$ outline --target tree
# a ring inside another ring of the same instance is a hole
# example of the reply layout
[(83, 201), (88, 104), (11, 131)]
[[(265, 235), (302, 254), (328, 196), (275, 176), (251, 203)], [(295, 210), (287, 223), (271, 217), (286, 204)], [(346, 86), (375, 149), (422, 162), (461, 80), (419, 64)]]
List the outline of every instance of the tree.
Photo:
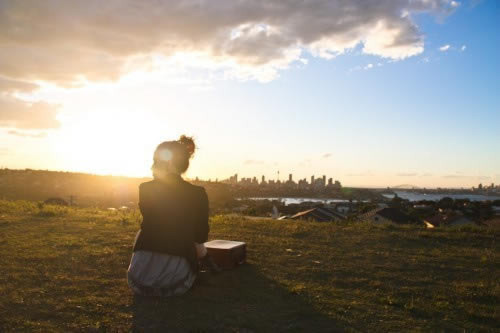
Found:
[(442, 209), (452, 209), (454, 204), (454, 200), (452, 198), (448, 197), (443, 197), (438, 203), (438, 207)]

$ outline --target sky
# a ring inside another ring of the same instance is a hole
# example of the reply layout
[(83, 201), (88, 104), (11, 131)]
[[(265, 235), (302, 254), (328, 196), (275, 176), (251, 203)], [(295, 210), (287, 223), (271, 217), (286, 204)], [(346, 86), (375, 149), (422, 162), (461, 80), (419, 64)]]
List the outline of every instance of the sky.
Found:
[(182, 134), (193, 135), (198, 146), (186, 177), (223, 180), (236, 172), (241, 177), (287, 178), (290, 172), (295, 180), (325, 175), (349, 186), (383, 187), (407, 184), (423, 187), (467, 187), (500, 182), (500, 2), (496, 0), (408, 0), (210, 1), (206, 0), (154, 1), (24, 1), (0, 0), (0, 167), (63, 170), (129, 176), (149, 176), (154, 148), (162, 141), (176, 139)]

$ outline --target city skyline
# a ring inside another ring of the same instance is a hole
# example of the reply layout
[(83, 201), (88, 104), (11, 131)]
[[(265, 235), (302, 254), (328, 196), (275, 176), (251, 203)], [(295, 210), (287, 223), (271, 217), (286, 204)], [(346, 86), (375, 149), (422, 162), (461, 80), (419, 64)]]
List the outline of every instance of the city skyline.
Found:
[(179, 138), (180, 134), (193, 135), (198, 146), (186, 178), (222, 179), (231, 174), (275, 176), (277, 170), (303, 178), (313, 173), (335, 175), (345, 186), (382, 187), (410, 184), (419, 187), (438, 187), (469, 188), (480, 183), (500, 183), (500, 102), (498, 98), (500, 65), (500, 10), (496, 1), (409, 0), (351, 1), (348, 6), (342, 1), (273, 2), (268, 6), (261, 2), (220, 1), (210, 7), (207, 3), (182, 0), (178, 6), (172, 2), (144, 2), (140, 5), (127, 1), (105, 3), (93, 1), (66, 7), (62, 2), (4, 1), (0, 10), (0, 167), (60, 170), (141, 177), (150, 176), (153, 151), (160, 142)]
[[(343, 187), (341, 182), (333, 177), (327, 177), (327, 175), (321, 175), (320, 177), (316, 177), (316, 175), (311, 175), (308, 182), (308, 177), (301, 178), (296, 182), (292, 173), (288, 174), (286, 178), (281, 180), (278, 176), (276, 179), (268, 179), (265, 175), (257, 176), (252, 176), (240, 177), (237, 173), (233, 175), (222, 179), (216, 178), (215, 180), (211, 179), (201, 179), (196, 176), (196, 181), (201, 181), (218, 182), (235, 185), (271, 185), (280, 184), (282, 185), (291, 184), (300, 186), (302, 184), (310, 185), (320, 183), (321, 186), (333, 186), (337, 189)], [(448, 189), (480, 190), (492, 190), (499, 189), (500, 185), (493, 183), (479, 183), (471, 187), (466, 187), (462, 186), (458, 187), (451, 187)], [(408, 189), (425, 189), (426, 187), (423, 188), (409, 184), (399, 184), (401, 185), (392, 186), (392, 188), (397, 188), (401, 186), (407, 186)], [(372, 187), (375, 188), (391, 188), (391, 186), (381, 186), (379, 187)], [(427, 187), (430, 189), (438, 189), (441, 187)]]
[(310, 182), (308, 182), (306, 178), (299, 179), (297, 183), (293, 178), (293, 174), (291, 173), (288, 174), (288, 178), (283, 180), (279, 179), (279, 170), (277, 173), (277, 179), (266, 179), (265, 175), (260, 175), (260, 182), (257, 176), (249, 177), (241, 177), (239, 178), (238, 174), (235, 174), (226, 179), (221, 180), (221, 182), (231, 184), (256, 184), (263, 185), (270, 184), (268, 185), (279, 184), (291, 184), (301, 186), (302, 184), (323, 187), (327, 186), (331, 186), (337, 188), (341, 188), (341, 184), (338, 180), (331, 177), (327, 179), (326, 174), (316, 178), (314, 174), (310, 176)]

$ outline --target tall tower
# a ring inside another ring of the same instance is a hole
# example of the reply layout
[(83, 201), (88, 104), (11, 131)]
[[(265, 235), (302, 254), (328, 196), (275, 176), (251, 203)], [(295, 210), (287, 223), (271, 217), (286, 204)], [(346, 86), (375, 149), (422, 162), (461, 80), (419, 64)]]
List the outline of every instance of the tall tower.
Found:
[(294, 181), (291, 179), (293, 178), (292, 174), (289, 174), (289, 182), (290, 182)]
[(314, 179), (315, 180), (314, 176), (315, 175), (311, 176), (311, 185), (315, 184), (314, 183)]

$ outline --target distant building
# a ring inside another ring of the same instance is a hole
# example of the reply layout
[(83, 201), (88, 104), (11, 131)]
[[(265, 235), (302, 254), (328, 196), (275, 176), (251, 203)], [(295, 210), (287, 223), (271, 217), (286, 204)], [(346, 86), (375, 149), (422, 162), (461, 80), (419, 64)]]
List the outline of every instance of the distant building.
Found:
[(308, 187), (307, 179), (303, 178), (305, 179), (299, 180), (298, 184), (298, 188), (301, 189), (307, 189)]
[(344, 215), (330, 209), (322, 207), (317, 207), (304, 211), (300, 212), (290, 217), (290, 219), (301, 220), (310, 220), (320, 222), (324, 222), (339, 221), (347, 219)]
[(495, 217), (495, 218), (484, 221), (483, 223), (487, 226), (491, 228), (493, 228), (500, 229), (500, 217)]
[(427, 228), (444, 227), (453, 227), (469, 225), (476, 225), (473, 221), (466, 217), (462, 215), (458, 214), (438, 214), (428, 218), (424, 219), (424, 222)]
[(334, 204), (334, 210), (344, 215), (347, 215), (351, 210), (351, 205), (348, 203), (340, 203), (338, 204)]
[(375, 224), (387, 224), (391, 223), (398, 224), (409, 224), (414, 220), (410, 216), (404, 213), (398, 209), (394, 208), (386, 207), (388, 208), (378, 208), (371, 211), (362, 215), (361, 218), (363, 221), (367, 221), (371, 222)]

